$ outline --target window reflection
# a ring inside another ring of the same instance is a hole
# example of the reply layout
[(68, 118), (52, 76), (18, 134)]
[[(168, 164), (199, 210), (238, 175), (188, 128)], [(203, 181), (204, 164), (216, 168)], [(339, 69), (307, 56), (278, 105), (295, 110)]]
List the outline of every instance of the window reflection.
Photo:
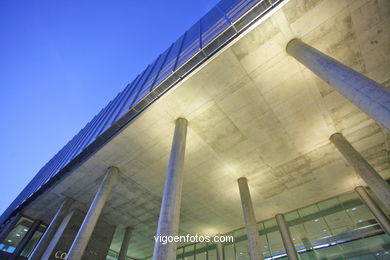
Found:
[(196, 245), (196, 260), (207, 260), (207, 243), (199, 243), (197, 244)]
[(10, 253), (13, 253), (16, 248), (24, 237), (33, 224), (33, 221), (23, 217), (21, 217), (15, 226), (4, 240), (0, 245), (0, 250)]
[(25, 257), (29, 257), (32, 252), (39, 241), (45, 230), (46, 226), (45, 226), (41, 224), (35, 232), (32, 237), (27, 244), (21, 253), (21, 256)]
[[(301, 260), (308, 259), (390, 259), (390, 237), (385, 234), (369, 210), (361, 201), (356, 193), (352, 192), (347, 194), (323, 201), (285, 214), (285, 218), (291, 234), (292, 239)], [(265, 259), (287, 259), (282, 241), (275, 218), (258, 223), (260, 238)], [(224, 244), (223, 247), (225, 260), (250, 260), (245, 228), (241, 228), (233, 232), (234, 238), (234, 243)], [(199, 243), (178, 249), (178, 259), (210, 260), (216, 258), (215, 244)]]

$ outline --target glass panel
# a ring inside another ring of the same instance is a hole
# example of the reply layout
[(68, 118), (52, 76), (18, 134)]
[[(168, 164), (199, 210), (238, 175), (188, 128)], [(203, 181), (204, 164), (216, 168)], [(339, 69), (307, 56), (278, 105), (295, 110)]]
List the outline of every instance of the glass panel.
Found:
[(107, 260), (117, 260), (118, 258), (118, 253), (110, 249), (108, 252), (106, 259)]
[(25, 257), (29, 257), (35, 247), (39, 241), (43, 234), (45, 230), (46, 226), (42, 225), (40, 225), (29, 241), (26, 246), (23, 250), (21, 254), (21, 256)]
[(283, 254), (284, 254), (285, 250), (284, 247), (279, 231), (275, 231), (268, 234), (267, 233), (268, 242), (269, 240), (269, 245), (272, 256), (279, 256)]
[(175, 259), (179, 260), (183, 260), (183, 255), (184, 249), (183, 248), (179, 248), (177, 251), (177, 258)]
[(239, 260), (249, 260), (250, 258), (248, 248), (247, 240), (246, 239), (241, 241), (237, 243), (236, 244), (236, 259)]
[[(361, 201), (356, 193), (352, 192), (347, 194), (314, 204), (285, 214), (285, 218), (291, 234), (293, 242), (299, 254), (300, 260), (325, 259), (341, 259), (356, 260), (371, 259), (375, 260), (390, 259), (390, 237), (384, 233), (369, 210)], [(274, 218), (257, 224), (263, 251), (265, 259), (287, 259), (283, 244), (276, 222)], [(224, 243), (223, 248), (226, 260), (250, 260), (247, 241), (246, 230), (242, 228), (233, 232), (234, 243)], [(194, 245), (186, 247), (184, 253), (184, 258), (195, 260), (212, 260), (216, 259), (215, 245), (211, 243), (206, 247), (206, 243), (200, 243), (195, 245), (196, 258), (189, 254), (194, 249)], [(183, 259), (183, 251), (179, 251), (178, 259)]]
[(191, 245), (184, 248), (184, 260), (194, 260), (194, 255), (195, 251), (194, 253), (195, 246), (193, 245)]
[[(225, 260), (235, 260), (235, 253), (234, 244), (225, 244), (224, 247), (224, 254)], [(198, 258), (195, 259), (198, 260)]]
[(217, 260), (217, 253), (214, 245), (211, 249), (209, 246), (208, 255), (208, 260)]
[(270, 257), (271, 257), (272, 253), (271, 255), (271, 251), (270, 249), (267, 235), (263, 233), (264, 234), (260, 235), (260, 242), (263, 250), (263, 254), (265, 258)]
[(106, 260), (117, 260), (117, 258), (111, 255), (107, 255)]
[(34, 222), (26, 218), (22, 217), (8, 235), (5, 239), (0, 245), (0, 250), (12, 253), (26, 234)]
[(205, 243), (200, 243), (196, 244), (196, 260), (207, 260), (207, 244)]

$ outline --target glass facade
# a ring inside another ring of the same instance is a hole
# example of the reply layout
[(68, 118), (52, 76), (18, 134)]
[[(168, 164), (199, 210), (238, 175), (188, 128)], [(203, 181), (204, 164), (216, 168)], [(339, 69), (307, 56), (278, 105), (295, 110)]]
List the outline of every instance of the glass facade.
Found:
[(30, 255), (33, 251), (35, 247), (38, 243), (44, 232), (46, 228), (46, 226), (42, 225), (40, 225), (36, 231), (34, 233), (32, 237), (24, 248), (20, 255), (27, 258), (27, 257), (31, 256)]
[(16, 248), (24, 237), (33, 224), (33, 221), (24, 217), (21, 217), (15, 226), (4, 240), (0, 245), (0, 250), (3, 251), (10, 253), (13, 253)]
[[(390, 259), (390, 238), (381, 228), (374, 217), (355, 192), (351, 192), (286, 213), (285, 218), (297, 251), (301, 260), (324, 259), (343, 259), (347, 260), (370, 259), (377, 260)], [(257, 223), (265, 259), (287, 259), (276, 221), (274, 218)], [(249, 260), (246, 231), (242, 228), (224, 235), (234, 237), (234, 242), (223, 243), (224, 260)], [(217, 260), (217, 255), (215, 243), (195, 243), (177, 249), (177, 260)], [(33, 221), (22, 216), (0, 246), (0, 250), (9, 253), (13, 253), (33, 224)], [(21, 256), (28, 257), (36, 246), (45, 229), (45, 225), (40, 225), (22, 251)], [(118, 258), (118, 253), (110, 250), (106, 260), (113, 260)], [(128, 256), (127, 260), (134, 260)], [(151, 260), (150, 256), (144, 260)]]
[[(106, 258), (106, 260), (117, 260), (118, 258), (119, 253), (112, 250), (109, 250), (108, 254)], [(135, 260), (135, 259), (128, 257), (126, 257), (126, 260)]]
[[(0, 250), (9, 253), (13, 253), (27, 233), (33, 225), (33, 220), (23, 217), (21, 217), (14, 227), (7, 236), (1, 244), (0, 242)], [(24, 247), (20, 255), (20, 256), (27, 257), (31, 254), (45, 230), (46, 226), (41, 224), (28, 242)]]
[[(301, 260), (324, 259), (346, 259), (350, 260), (367, 259), (390, 259), (390, 237), (386, 235), (371, 213), (354, 191), (346, 194), (295, 210), (284, 215), (291, 234), (292, 238)], [(257, 223), (265, 259), (287, 259), (287, 258), (275, 218)], [(249, 256), (245, 229), (241, 228), (229, 234), (234, 236), (234, 243), (223, 243), (224, 260), (250, 260)], [(215, 245), (211, 243), (199, 243), (183, 247), (178, 249), (177, 260), (217, 260)], [(144, 260), (150, 260), (150, 256)]]

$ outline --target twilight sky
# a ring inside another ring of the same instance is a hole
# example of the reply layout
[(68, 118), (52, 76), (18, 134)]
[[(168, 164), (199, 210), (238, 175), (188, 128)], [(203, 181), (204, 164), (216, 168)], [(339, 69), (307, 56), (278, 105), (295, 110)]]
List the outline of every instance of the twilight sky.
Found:
[(110, 0), (0, 0), (0, 110), (1, 116), (0, 139), (0, 215), (4, 211), (45, 163), (50, 159), (128, 83), (183, 33), (217, 3), (217, 0)]

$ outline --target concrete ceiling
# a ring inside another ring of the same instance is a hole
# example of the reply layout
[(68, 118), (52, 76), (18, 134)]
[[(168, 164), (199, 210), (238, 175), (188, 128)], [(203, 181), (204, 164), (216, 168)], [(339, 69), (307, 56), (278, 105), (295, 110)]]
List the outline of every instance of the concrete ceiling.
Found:
[[(242, 212), (236, 179), (243, 176), (248, 178), (257, 219), (261, 220), (349, 191), (362, 182), (327, 139), (333, 132), (341, 132), (374, 166), (386, 178), (390, 177), (390, 162), (389, 158), (390, 134), (384, 130), (307, 69), (286, 54), (285, 47), (289, 40), (296, 37), (372, 78), (379, 82), (390, 82), (390, 2), (385, 0), (290, 0), (284, 7), (258, 25), (179, 86), (157, 102), (70, 175), (35, 201), (25, 211), (26, 215), (43, 219), (48, 223), (58, 206), (58, 200), (64, 195), (77, 199), (79, 207), (85, 210), (92, 200), (107, 166), (115, 165), (121, 169), (120, 181), (115, 185), (102, 214), (102, 218), (118, 226), (134, 225), (135, 229), (128, 255), (139, 259), (151, 255), (153, 246), (174, 125), (176, 117), (186, 117), (189, 121), (185, 165), (180, 234), (211, 234), (224, 233), (243, 226)], [(119, 231), (112, 246), (113, 250), (119, 250), (121, 232)]]

